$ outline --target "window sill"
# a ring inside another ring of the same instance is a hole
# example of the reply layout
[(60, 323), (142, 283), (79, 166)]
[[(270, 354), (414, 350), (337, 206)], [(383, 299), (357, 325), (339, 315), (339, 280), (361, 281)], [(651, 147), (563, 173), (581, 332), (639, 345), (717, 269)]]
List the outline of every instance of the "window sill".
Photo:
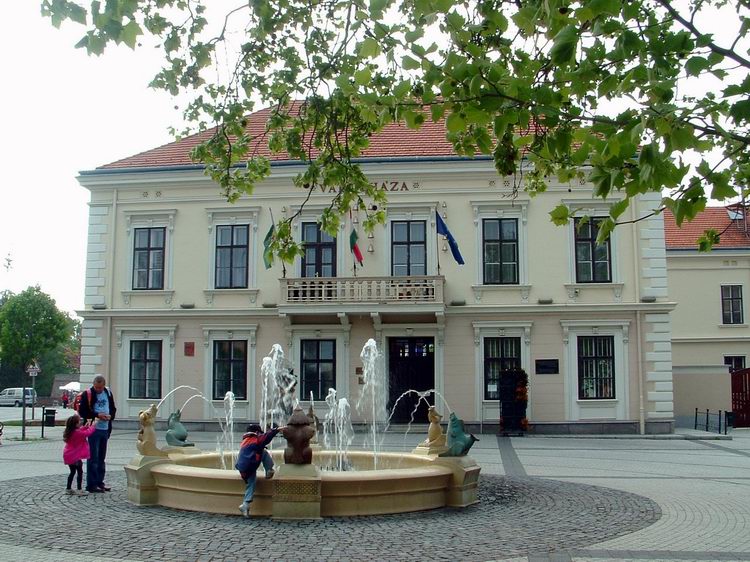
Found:
[(143, 290), (136, 290), (120, 291), (125, 305), (130, 305), (132, 297), (137, 295), (140, 296), (163, 296), (165, 304), (170, 305), (172, 303), (175, 290), (153, 290), (145, 289)]
[(600, 405), (603, 404), (614, 404), (618, 402), (618, 399), (578, 399), (576, 400), (579, 405), (592, 404)]
[(519, 292), (522, 303), (528, 303), (529, 296), (531, 285), (525, 284), (483, 284), (481, 285), (472, 285), (472, 289), (474, 293), (475, 301), (479, 303), (482, 299), (483, 293), (506, 292)]
[(582, 291), (591, 289), (596, 290), (612, 290), (615, 302), (621, 302), (624, 283), (574, 283), (564, 284), (569, 300), (576, 301)]
[(251, 304), (255, 304), (257, 301), (257, 296), (260, 290), (256, 288), (238, 288), (236, 289), (211, 289), (203, 291), (207, 306), (208, 305), (212, 305), (216, 297), (219, 296), (239, 295), (248, 298)]
[(717, 326), (721, 329), (737, 329), (748, 328), (748, 324), (744, 323), (742, 324), (720, 324)]

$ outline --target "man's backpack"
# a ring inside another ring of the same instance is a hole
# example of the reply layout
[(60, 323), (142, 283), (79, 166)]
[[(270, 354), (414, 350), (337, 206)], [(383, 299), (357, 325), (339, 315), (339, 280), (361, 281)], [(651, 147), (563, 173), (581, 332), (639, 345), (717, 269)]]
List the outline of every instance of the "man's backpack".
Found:
[(84, 394), (86, 395), (86, 399), (90, 406), (91, 400), (91, 393), (90, 389), (86, 389), (86, 390), (82, 392), (77, 394), (73, 402), (73, 408), (80, 416), (81, 410), (81, 404)]

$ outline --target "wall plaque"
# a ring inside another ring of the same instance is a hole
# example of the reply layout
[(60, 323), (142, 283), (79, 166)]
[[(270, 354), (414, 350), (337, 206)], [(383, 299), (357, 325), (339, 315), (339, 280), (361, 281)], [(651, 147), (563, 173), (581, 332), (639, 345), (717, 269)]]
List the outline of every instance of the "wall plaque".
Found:
[(559, 359), (537, 359), (535, 362), (535, 374), (559, 374)]

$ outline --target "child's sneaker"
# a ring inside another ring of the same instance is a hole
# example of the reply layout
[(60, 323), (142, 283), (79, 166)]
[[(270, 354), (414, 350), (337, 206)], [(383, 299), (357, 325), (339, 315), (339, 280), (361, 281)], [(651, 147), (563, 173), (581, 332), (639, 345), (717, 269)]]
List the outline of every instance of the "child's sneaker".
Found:
[(239, 507), (239, 509), (241, 513), (245, 518), (249, 517), (249, 506), (248, 504), (243, 502)]
[(271, 468), (265, 472), (265, 478), (267, 479), (271, 479), (274, 477), (275, 473), (275, 469)]
[(70, 489), (66, 489), (65, 494), (68, 495), (73, 495), (75, 494), (74, 490)]

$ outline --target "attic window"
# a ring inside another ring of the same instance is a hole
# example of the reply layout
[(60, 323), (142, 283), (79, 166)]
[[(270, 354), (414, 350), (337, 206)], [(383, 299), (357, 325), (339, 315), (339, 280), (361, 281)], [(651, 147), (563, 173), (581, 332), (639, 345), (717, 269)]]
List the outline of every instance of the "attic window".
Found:
[(742, 210), (734, 209), (727, 209), (728, 217), (729, 215), (730, 220), (734, 221), (739, 220), (743, 220), (744, 216)]

